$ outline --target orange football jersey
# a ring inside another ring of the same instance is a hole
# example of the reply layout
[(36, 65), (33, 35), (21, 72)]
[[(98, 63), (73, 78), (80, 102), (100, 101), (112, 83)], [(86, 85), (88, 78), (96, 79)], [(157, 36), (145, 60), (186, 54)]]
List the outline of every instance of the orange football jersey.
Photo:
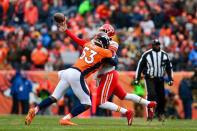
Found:
[(85, 44), (84, 43), (83, 50), (83, 51), (80, 57), (72, 67), (76, 67), (76, 68), (80, 69), (80, 70), (86, 79), (90, 74), (92, 74), (93, 73), (102, 67), (102, 59), (104, 58), (108, 58), (112, 57), (112, 52), (110, 50), (102, 48), (90, 42)]

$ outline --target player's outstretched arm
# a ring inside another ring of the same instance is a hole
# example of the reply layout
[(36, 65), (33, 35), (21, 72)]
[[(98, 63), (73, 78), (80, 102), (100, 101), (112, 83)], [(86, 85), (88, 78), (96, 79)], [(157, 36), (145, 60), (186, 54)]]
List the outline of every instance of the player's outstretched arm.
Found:
[(57, 13), (54, 15), (54, 19), (56, 22), (57, 26), (58, 26), (60, 31), (63, 32), (64, 32), (75, 42), (79, 45), (82, 46), (86, 43), (89, 42), (83, 39), (81, 39), (74, 34), (67, 28), (66, 19), (67, 18), (65, 18), (63, 13)]
[(74, 34), (68, 29), (67, 28), (64, 32), (75, 42), (79, 45), (82, 46), (86, 43), (89, 42), (83, 39), (81, 39)]

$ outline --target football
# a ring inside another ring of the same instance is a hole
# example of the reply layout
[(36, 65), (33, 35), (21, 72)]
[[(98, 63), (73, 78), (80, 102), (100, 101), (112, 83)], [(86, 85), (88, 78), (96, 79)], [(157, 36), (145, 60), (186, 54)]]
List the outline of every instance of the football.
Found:
[(62, 13), (55, 13), (54, 16), (54, 20), (58, 23), (64, 22), (65, 18), (64, 14)]

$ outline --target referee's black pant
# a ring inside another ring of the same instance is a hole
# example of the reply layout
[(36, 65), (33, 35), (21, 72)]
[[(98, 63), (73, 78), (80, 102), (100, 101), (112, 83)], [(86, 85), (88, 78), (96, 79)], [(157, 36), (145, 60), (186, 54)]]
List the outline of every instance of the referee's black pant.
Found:
[(147, 99), (150, 101), (156, 101), (157, 103), (156, 111), (156, 115), (159, 116), (165, 113), (164, 109), (165, 107), (165, 96), (164, 83), (164, 79), (162, 78), (145, 78), (145, 84), (147, 91)]

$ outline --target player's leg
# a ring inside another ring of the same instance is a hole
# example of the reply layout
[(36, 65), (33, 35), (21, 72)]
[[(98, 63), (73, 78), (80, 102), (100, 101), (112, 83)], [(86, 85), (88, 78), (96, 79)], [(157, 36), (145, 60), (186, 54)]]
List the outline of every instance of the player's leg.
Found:
[(113, 72), (110, 72), (104, 75), (102, 75), (102, 78), (100, 84), (98, 88), (97, 95), (97, 104), (100, 108), (105, 109), (107, 109), (113, 111), (119, 112), (123, 114), (126, 114), (128, 121), (128, 125), (131, 125), (132, 123), (132, 121), (134, 114), (132, 110), (128, 110), (115, 104), (111, 102), (108, 102), (108, 100), (111, 95), (111, 94), (113, 91), (118, 79), (117, 80), (117, 75), (118, 75), (116, 71), (111, 71)]
[(125, 114), (127, 118), (128, 122), (128, 125), (132, 125), (132, 121), (133, 121), (134, 114), (133, 110), (128, 110), (115, 104), (111, 102), (107, 102), (109, 101), (106, 102), (99, 105), (99, 108), (106, 109), (117, 112), (120, 112), (121, 114)]
[(120, 112), (122, 114), (126, 114), (126, 113), (128, 110), (115, 104), (111, 102), (108, 102), (108, 101), (104, 103), (99, 105), (99, 108), (106, 109), (117, 112)]
[[(95, 104), (100, 105), (104, 103), (107, 102), (113, 91), (115, 83), (116, 83), (117, 79), (114, 79), (114, 75), (111, 71), (110, 73), (108, 73), (104, 75), (103, 74), (97, 91), (97, 103)], [(108, 107), (109, 108), (110, 108), (110, 106)], [(112, 109), (110, 109), (108, 109), (110, 110)], [(112, 108), (113, 110), (113, 107)]]
[(49, 97), (43, 100), (39, 105), (34, 108), (31, 108), (28, 113), (25, 120), (25, 124), (28, 125), (30, 124), (32, 120), (39, 111), (49, 106), (53, 103), (60, 99), (64, 94), (69, 87), (69, 83), (64, 79), (61, 77), (60, 76), (60, 80), (53, 93), (52, 96)]
[(119, 99), (124, 100), (122, 99), (127, 100), (128, 100), (132, 101), (136, 103), (142, 104), (148, 107), (148, 109), (152, 109), (150, 110), (151, 114), (151, 118), (153, 115), (154, 111), (156, 107), (156, 102), (152, 101), (149, 101), (135, 94), (128, 93), (124, 91), (123, 87), (117, 82), (117, 83), (114, 89), (113, 94), (119, 97)]
[(71, 120), (70, 119), (76, 116), (85, 111), (91, 107), (91, 103), (89, 90), (86, 84), (83, 76), (80, 72), (75, 69), (71, 69), (72, 76), (70, 76), (68, 80), (74, 93), (80, 101), (80, 104), (75, 107), (74, 108), (71, 112), (61, 119), (60, 120), (60, 124), (65, 125), (77, 125), (73, 123), (74, 124), (70, 124), (67, 122)]
[(149, 118), (152, 118), (154, 114), (157, 103), (154, 101), (149, 101), (145, 99), (144, 99), (141, 97), (137, 95), (128, 93), (127, 94), (124, 99), (125, 100), (130, 100), (136, 102), (136, 103), (145, 105), (148, 109), (149, 114)]
[(141, 97), (137, 95), (129, 93), (126, 92), (121, 85), (117, 82), (114, 89), (113, 94), (117, 96), (119, 99), (124, 100), (122, 99), (127, 100), (128, 100), (132, 101), (136, 103), (139, 103), (140, 105), (140, 103), (145, 105), (148, 106), (148, 104), (151, 102), (146, 100), (147, 99), (144, 99)]

